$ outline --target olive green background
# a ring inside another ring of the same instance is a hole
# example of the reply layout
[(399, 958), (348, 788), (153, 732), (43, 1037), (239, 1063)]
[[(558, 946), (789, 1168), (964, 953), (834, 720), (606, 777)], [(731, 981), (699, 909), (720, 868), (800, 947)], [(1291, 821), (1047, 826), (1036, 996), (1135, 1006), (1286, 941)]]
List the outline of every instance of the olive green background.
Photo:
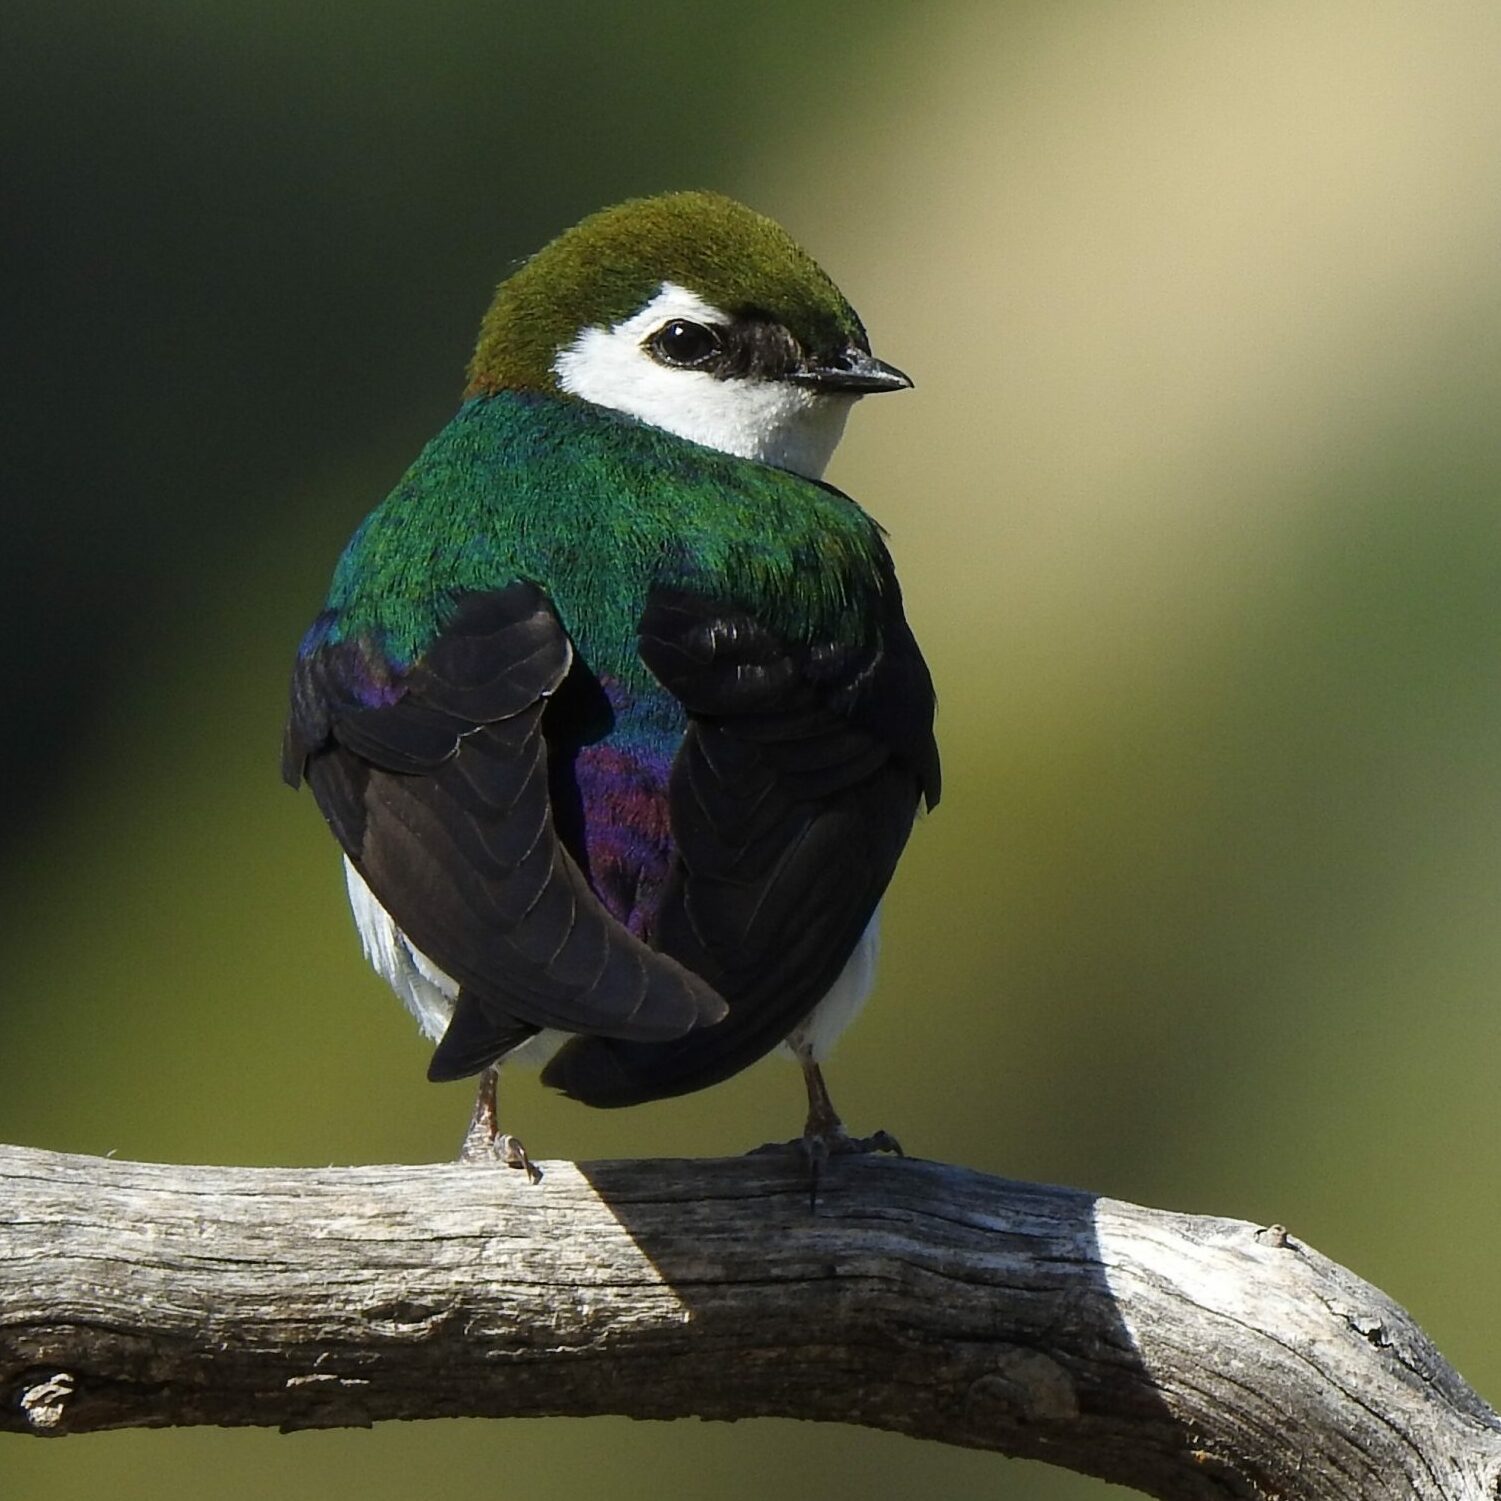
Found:
[[(226, 1164), (432, 1161), (455, 1150), (468, 1090), (427, 1086), (415, 1029), (359, 959), (333, 846), (310, 800), (281, 787), (276, 767), (286, 670), (343, 539), (455, 405), (469, 343), (494, 281), (540, 241), (603, 202), (680, 185), (725, 189), (783, 221), (830, 270), (917, 391), (864, 404), (830, 473), (886, 524), (940, 693), (946, 800), (917, 830), (889, 902), (882, 984), (830, 1073), (851, 1124), (895, 1130), (915, 1153), (1173, 1207), (1280, 1222), (1404, 1301), (1486, 1397), (1501, 1401), (1501, 1006), (1501, 443), (1501, 13), (1489, 5), (1281, 4), (540, 4), (373, 0), (9, 0), (0, 27), (5, 192), (7, 652), (0, 1140), (78, 1151)], [(0, 1498), (406, 1498), (415, 1490), (525, 1497), (1096, 1497), (1107, 1488), (1039, 1467), (834, 1426), (564, 1421), (403, 1425), (356, 1433), (162, 1432), (0, 1442)], [(734, 1153), (799, 1125), (796, 1071), (772, 1060), (706, 1095), (623, 1113), (593, 1113), (508, 1078), (507, 1118), (543, 1158)]]

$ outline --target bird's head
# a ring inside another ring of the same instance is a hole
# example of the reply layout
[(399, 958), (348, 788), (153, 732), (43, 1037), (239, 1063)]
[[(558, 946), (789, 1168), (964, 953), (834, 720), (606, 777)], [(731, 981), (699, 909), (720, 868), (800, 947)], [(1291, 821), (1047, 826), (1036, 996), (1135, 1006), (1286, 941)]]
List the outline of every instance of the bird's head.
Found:
[(909, 387), (908, 377), (872, 356), (862, 323), (829, 277), (776, 223), (728, 198), (706, 192), (684, 192), (624, 202), (589, 217), (548, 244), (501, 285), (483, 323), (469, 373), (468, 396), (521, 388), (564, 394), (622, 412), (692, 441), (815, 477), (821, 474), (842, 432), (849, 410), (861, 395)]

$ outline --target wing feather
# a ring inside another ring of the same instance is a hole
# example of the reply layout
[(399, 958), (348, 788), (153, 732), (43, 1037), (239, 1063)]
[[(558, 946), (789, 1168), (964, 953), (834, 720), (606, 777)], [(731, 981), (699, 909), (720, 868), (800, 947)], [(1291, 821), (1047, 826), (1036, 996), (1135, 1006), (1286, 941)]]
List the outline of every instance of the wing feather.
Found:
[(473, 1073), (541, 1026), (639, 1041), (671, 1039), (723, 1016), (726, 1005), (704, 978), (632, 935), (603, 907), (557, 833), (550, 800), (544, 712), (575, 666), (570, 642), (545, 593), (532, 583), (517, 582), (504, 589), (465, 597), (432, 647), (394, 686), (370, 671), (368, 643), (319, 644), (298, 664), (285, 762), (290, 781), (305, 777), (341, 844), (373, 894), (417, 950), (462, 987), (453, 1022), (433, 1061), (437, 1077)]
[(640, 627), (640, 652), (649, 669), (688, 709), (689, 727), (674, 765), (669, 792), (676, 858), (656, 924), (655, 946), (710, 982), (729, 1004), (729, 1016), (712, 1027), (656, 1044), (599, 1037), (574, 1038), (550, 1063), (543, 1080), (592, 1105), (624, 1105), (705, 1087), (738, 1071), (787, 1036), (829, 990), (864, 933), (893, 873), (921, 799), (935, 805), (940, 790), (931, 678), (901, 614), (899, 591), (887, 571), (879, 629), (855, 645), (791, 640), (728, 602), (662, 589), (650, 596)]

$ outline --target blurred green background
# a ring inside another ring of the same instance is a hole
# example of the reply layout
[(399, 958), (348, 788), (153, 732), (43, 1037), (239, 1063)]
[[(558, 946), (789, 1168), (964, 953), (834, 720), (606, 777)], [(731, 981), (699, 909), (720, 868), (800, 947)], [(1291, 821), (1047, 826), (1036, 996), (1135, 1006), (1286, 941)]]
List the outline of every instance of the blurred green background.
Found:
[[(915, 1153), (1177, 1208), (1281, 1222), (1404, 1301), (1484, 1396), (1501, 1401), (1501, 1110), (1501, 778), (1501, 270), (1501, 12), (1489, 5), (956, 3), (555, 5), (396, 0), (8, 0), (0, 27), (6, 199), (7, 674), (0, 1140), (86, 1152), (225, 1163), (428, 1162), (455, 1150), (469, 1091), (424, 1083), (426, 1048), (358, 955), (334, 849), (310, 800), (280, 786), (276, 762), (288, 663), (345, 536), (454, 407), (470, 340), (493, 283), (521, 256), (596, 205), (673, 186), (716, 186), (783, 220), (831, 271), (918, 391), (859, 411), (831, 474), (889, 526), (914, 622), (940, 685), (946, 802), (917, 832), (889, 902), (882, 985), (831, 1074), (850, 1123), (896, 1130)], [(1022, 1496), (1064, 1501), (1108, 1490), (1049, 1469), (847, 1429), (787, 1423), (637, 1425), (604, 1421), (404, 1425), (357, 1433), (166, 1432), (0, 1442), (0, 1497), (407, 1498), (415, 1487), (542, 1498)], [(507, 1118), (543, 1158), (735, 1152), (798, 1126), (797, 1074), (774, 1060), (707, 1095), (619, 1114), (590, 1112), (508, 1079)]]

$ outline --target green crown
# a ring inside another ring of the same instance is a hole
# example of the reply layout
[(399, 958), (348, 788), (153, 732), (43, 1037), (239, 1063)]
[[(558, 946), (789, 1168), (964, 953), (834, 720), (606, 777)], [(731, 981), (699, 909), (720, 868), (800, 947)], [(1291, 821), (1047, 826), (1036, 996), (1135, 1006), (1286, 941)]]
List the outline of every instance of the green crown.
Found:
[(557, 353), (585, 327), (614, 325), (646, 305), (665, 281), (681, 285), (732, 316), (751, 314), (770, 318), (784, 325), (811, 355), (830, 355), (851, 345), (868, 347), (859, 318), (821, 267), (774, 221), (723, 195), (689, 190), (651, 198), (632, 199), (588, 217), (547, 244), (501, 285), (482, 323), (465, 394), (474, 396), (506, 388), (558, 390), (552, 366)]

